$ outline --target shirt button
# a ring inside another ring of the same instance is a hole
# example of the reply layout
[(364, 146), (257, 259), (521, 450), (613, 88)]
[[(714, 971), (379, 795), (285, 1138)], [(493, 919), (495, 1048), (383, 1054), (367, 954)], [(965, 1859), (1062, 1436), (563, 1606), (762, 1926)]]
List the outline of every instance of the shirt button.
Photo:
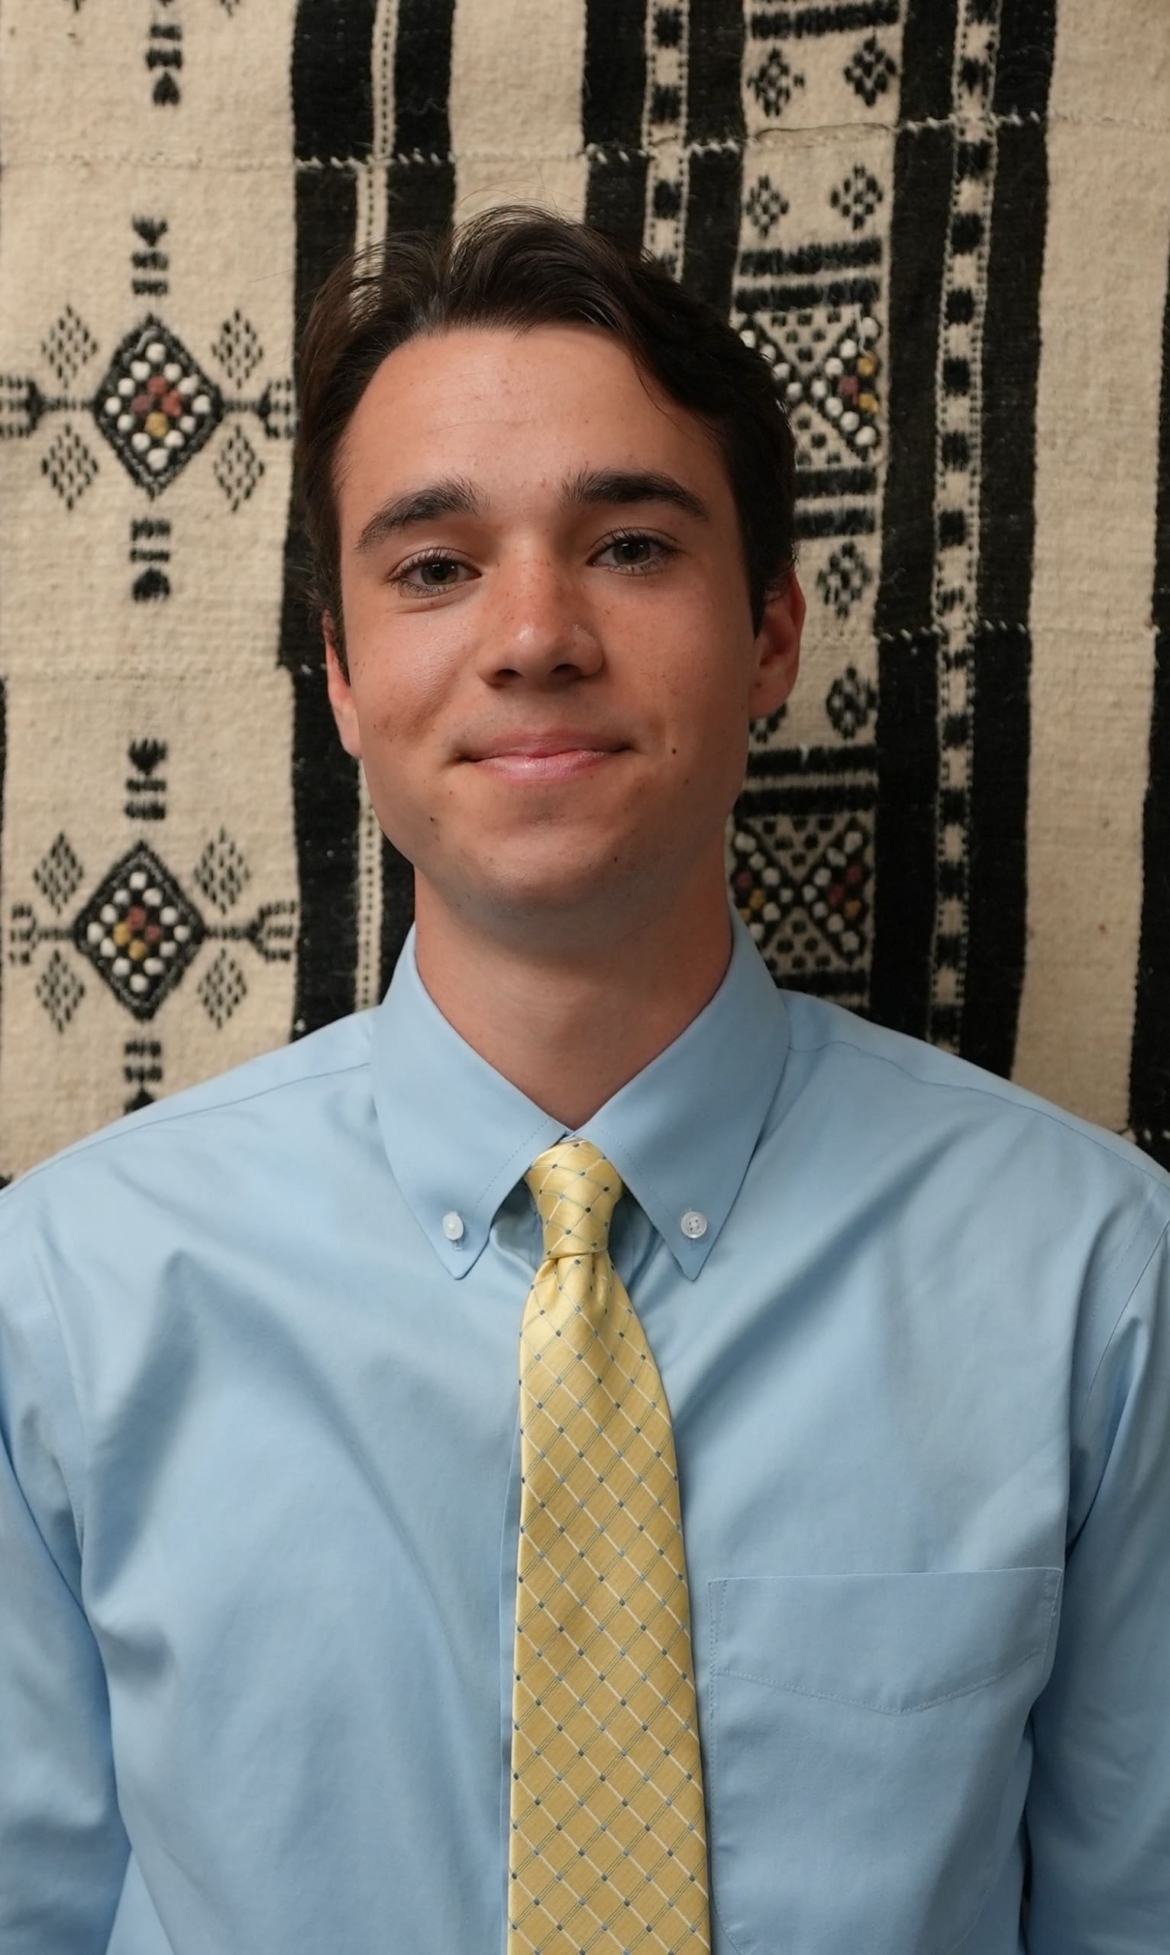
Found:
[(442, 1219), (442, 1229), (445, 1236), (450, 1242), (458, 1242), (463, 1238), (465, 1231), (465, 1226), (462, 1218), (457, 1211), (449, 1211)]
[(688, 1238), (696, 1240), (705, 1235), (708, 1227), (708, 1221), (705, 1215), (698, 1211), (688, 1210), (683, 1214), (680, 1224), (681, 1230)]

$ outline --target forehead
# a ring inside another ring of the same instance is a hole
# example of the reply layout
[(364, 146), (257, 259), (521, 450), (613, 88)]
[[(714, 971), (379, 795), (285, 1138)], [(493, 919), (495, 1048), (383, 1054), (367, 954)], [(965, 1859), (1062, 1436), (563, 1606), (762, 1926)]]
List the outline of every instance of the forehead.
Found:
[(365, 390), (339, 446), (337, 484), (343, 532), (396, 488), (454, 473), (474, 481), (488, 492), (547, 491), (578, 467), (649, 469), (672, 473), (730, 512), (730, 491), (717, 442), (701, 419), (669, 398), (614, 337), (597, 329), (573, 325), (547, 325), (524, 330), (470, 328), (414, 338), (385, 358)]

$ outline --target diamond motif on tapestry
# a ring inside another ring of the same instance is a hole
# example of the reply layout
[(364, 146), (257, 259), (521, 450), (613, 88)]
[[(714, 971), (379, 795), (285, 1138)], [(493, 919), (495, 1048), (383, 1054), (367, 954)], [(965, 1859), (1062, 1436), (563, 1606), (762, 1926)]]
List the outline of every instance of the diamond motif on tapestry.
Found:
[(264, 353), (259, 337), (250, 321), (236, 308), (224, 322), (211, 350), (235, 385), (242, 385), (254, 370)]
[(881, 331), (877, 320), (857, 307), (846, 309), (836, 305), (768, 315), (766, 322), (755, 316), (740, 332), (747, 343), (756, 345), (773, 370), (793, 428), (799, 467), (843, 466), (860, 459), (873, 460), (880, 440), (878, 421), (881, 404), (875, 385), (880, 363), (874, 350)]
[(63, 386), (68, 386), (75, 376), (97, 350), (98, 343), (72, 306), (67, 304), (42, 343), (42, 351)]
[(778, 46), (773, 46), (767, 58), (750, 78), (749, 84), (766, 115), (779, 118), (796, 91), (804, 86), (804, 76), (794, 72)]
[(204, 444), (224, 415), (223, 397), (176, 336), (156, 319), (149, 316), (122, 341), (98, 390), (94, 406), (96, 423), (134, 479), (153, 496), (161, 492)]
[(71, 511), (96, 477), (98, 464), (88, 447), (69, 423), (65, 423), (55, 436), (41, 463), (41, 470), (67, 509)]
[(206, 844), (194, 871), (194, 879), (203, 893), (221, 912), (226, 913), (234, 904), (250, 878), (251, 872), (244, 855), (230, 835), (221, 827), (217, 837)]
[(844, 70), (844, 76), (858, 95), (870, 109), (889, 88), (891, 80), (897, 71), (895, 61), (871, 33), (857, 48)]
[(222, 947), (198, 986), (198, 997), (218, 1030), (226, 1023), (247, 994), (247, 986), (243, 973), (237, 961)]
[(745, 208), (747, 215), (762, 237), (767, 238), (783, 215), (787, 214), (790, 207), (784, 196), (773, 184), (770, 178), (766, 175), (757, 179), (745, 202)]
[(850, 741), (866, 728), (878, 704), (878, 693), (871, 681), (850, 664), (845, 671), (834, 679), (826, 699), (826, 712), (831, 724), (840, 737)]
[(33, 880), (58, 914), (76, 891), (82, 879), (83, 871), (80, 863), (63, 832), (59, 832), (43, 858), (33, 871)]
[(777, 956), (784, 973), (797, 977), (856, 967), (866, 949), (872, 885), (872, 840), (868, 822), (852, 811), (830, 814), (783, 813), (744, 820), (734, 833), (731, 889), (738, 909), (760, 948)]
[(241, 428), (236, 425), (221, 447), (214, 466), (215, 477), (233, 512), (251, 497), (264, 472), (264, 467)]
[(878, 180), (859, 162), (830, 194), (830, 205), (847, 220), (854, 232), (862, 230), (883, 199), (884, 193)]
[(205, 935), (204, 921), (175, 878), (149, 847), (137, 842), (105, 876), (73, 924), (73, 939), (122, 1004), (140, 1019), (150, 1019), (191, 962)]
[(817, 572), (816, 584), (826, 604), (840, 620), (845, 620), (873, 581), (873, 573), (864, 554), (855, 542), (848, 540), (830, 554), (827, 564)]
[(37, 997), (59, 1033), (63, 1032), (84, 996), (84, 985), (67, 964), (55, 947), (46, 966), (37, 982), (35, 989)]

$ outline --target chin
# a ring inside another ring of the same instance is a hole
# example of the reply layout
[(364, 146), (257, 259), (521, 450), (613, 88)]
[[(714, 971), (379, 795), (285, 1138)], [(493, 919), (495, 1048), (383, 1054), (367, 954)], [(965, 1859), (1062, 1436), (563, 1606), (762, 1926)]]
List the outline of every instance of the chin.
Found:
[(634, 880), (641, 884), (645, 876), (623, 872), (610, 855), (605, 860), (566, 866), (563, 858), (555, 863), (523, 865), (510, 874), (472, 875), (450, 895), (459, 914), (466, 916), (478, 915), (500, 927), (538, 928), (542, 922), (557, 929), (566, 922), (595, 926), (626, 907)]

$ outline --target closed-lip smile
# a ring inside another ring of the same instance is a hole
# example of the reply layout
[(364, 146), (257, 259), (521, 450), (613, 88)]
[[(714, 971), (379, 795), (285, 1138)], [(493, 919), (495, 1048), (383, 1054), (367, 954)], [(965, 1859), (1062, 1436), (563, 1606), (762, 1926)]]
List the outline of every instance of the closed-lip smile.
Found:
[(554, 730), (549, 732), (500, 736), (470, 750), (464, 758), (474, 761), (493, 759), (542, 759), (578, 753), (609, 753), (621, 750), (624, 743), (611, 737), (583, 729), (579, 730)]
[(627, 744), (605, 735), (584, 730), (563, 730), (538, 733), (500, 736), (469, 752), (465, 758), (489, 774), (515, 785), (557, 786), (601, 768), (627, 749)]

